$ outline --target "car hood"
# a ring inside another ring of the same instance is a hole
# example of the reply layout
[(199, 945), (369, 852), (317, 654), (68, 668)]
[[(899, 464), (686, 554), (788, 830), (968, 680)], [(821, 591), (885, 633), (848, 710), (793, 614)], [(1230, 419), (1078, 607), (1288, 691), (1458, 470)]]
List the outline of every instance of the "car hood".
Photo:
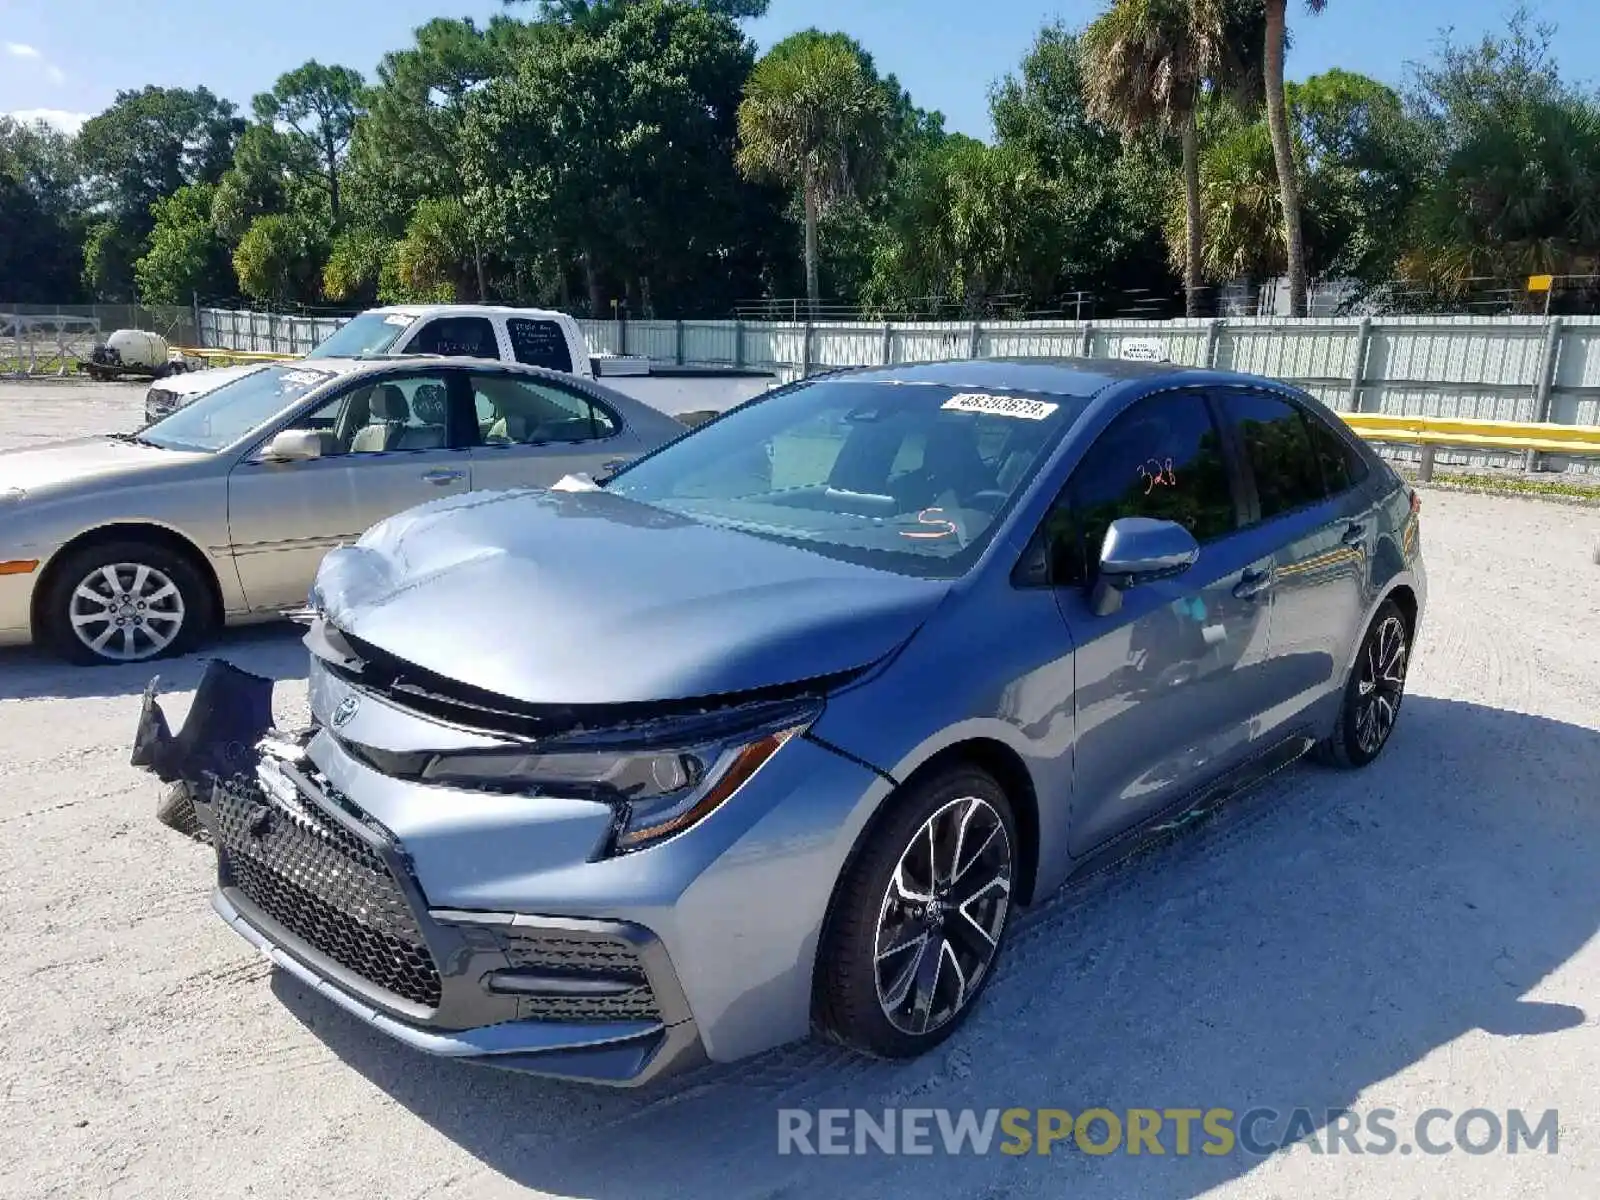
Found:
[(142, 474), (212, 457), (204, 452), (179, 452), (100, 436), (0, 452), (0, 493), (16, 487), (31, 494), (44, 489)]
[(179, 397), (190, 397), (202, 394), (259, 370), (268, 364), (256, 362), (224, 367), (217, 367), (171, 375), (154, 383), (152, 390), (162, 390)]
[(823, 677), (871, 664), (905, 642), (946, 594), (950, 584), (878, 571), (685, 518), (607, 493), (521, 492), (472, 494), (411, 510), (374, 527), (356, 545), (331, 551), (317, 576), (316, 599), (333, 625), (348, 635), (437, 675), (528, 704), (618, 704), (720, 696)]

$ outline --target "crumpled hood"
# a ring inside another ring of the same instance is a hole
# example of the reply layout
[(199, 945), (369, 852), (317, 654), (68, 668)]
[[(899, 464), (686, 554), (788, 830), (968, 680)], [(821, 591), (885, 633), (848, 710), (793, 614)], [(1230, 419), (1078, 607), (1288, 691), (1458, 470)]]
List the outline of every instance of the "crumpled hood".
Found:
[(326, 556), (315, 586), (330, 621), (344, 632), (438, 675), (529, 704), (605, 704), (687, 699), (797, 682), (868, 665), (904, 643), (945, 595), (950, 585), (865, 568), (685, 518), (604, 492), (472, 493), (410, 510), (375, 526), (356, 544)]
[(31, 493), (49, 488), (168, 469), (186, 463), (211, 457), (204, 453), (166, 450), (101, 436), (47, 444), (39, 447), (0, 451), (0, 493), (15, 487)]

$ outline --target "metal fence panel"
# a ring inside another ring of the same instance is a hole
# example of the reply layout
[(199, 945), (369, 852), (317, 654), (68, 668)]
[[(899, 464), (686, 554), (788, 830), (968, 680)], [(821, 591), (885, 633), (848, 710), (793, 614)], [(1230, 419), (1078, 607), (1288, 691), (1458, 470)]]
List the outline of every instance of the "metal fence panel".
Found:
[[(1477, 317), (1423, 316), (1370, 318), (1229, 318), (1146, 321), (907, 322), (693, 320), (579, 320), (591, 352), (644, 355), (659, 363), (737, 366), (774, 371), (783, 381), (840, 367), (979, 357), (1114, 357), (1131, 338), (1161, 338), (1174, 362), (1269, 376), (1293, 382), (1336, 410), (1600, 425), (1600, 317)], [(96, 340), (117, 327), (155, 328), (175, 344), (303, 355), (338, 329), (346, 319), (215, 309), (14, 305), (0, 301), (0, 372), (39, 374), (72, 370)], [(1514, 455), (1439, 451), (1440, 463), (1495, 464), (1516, 462)], [(50, 314), (79, 319), (50, 325), (18, 318)], [(1576, 463), (1569, 469), (1600, 472), (1600, 464)], [(1565, 460), (1546, 455), (1549, 466), (1566, 466)], [(1401, 447), (1384, 451), (1405, 458)]]

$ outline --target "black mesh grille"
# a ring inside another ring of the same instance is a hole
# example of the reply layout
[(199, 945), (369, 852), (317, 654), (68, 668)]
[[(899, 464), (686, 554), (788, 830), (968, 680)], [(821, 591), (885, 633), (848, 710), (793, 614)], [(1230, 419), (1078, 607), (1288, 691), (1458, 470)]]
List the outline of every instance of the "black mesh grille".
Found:
[(661, 1019), (657, 1002), (634, 948), (624, 940), (599, 936), (570, 936), (542, 931), (511, 928), (501, 931), (508, 963), (513, 968), (539, 969), (572, 976), (602, 975), (608, 978), (623, 978), (635, 983), (633, 990), (617, 995), (585, 997), (577, 996), (550, 996), (524, 997), (519, 1000), (519, 1018), (556, 1021), (651, 1021)]
[(261, 791), (246, 780), (218, 786), (213, 807), (220, 853), (237, 887), (269, 917), (338, 964), (405, 1001), (435, 1009), (440, 1002), (440, 978), (410, 908), (383, 859), (357, 837), (307, 804), (299, 815), (269, 803)]

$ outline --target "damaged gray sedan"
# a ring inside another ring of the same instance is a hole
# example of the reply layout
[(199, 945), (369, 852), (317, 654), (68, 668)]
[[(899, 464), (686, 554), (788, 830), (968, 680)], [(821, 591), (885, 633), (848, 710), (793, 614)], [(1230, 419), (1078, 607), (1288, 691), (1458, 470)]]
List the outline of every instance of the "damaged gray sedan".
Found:
[(731, 1061), (815, 1031), (868, 1054), (906, 1057), (932, 1048), (959, 1027), (994, 974), (1015, 910), (1188, 820), (1312, 749), (1344, 767), (1374, 762), (1394, 731), (1426, 595), (1415, 494), (1334, 417), (1305, 395), (1267, 380), (1133, 363), (987, 362), (877, 369), (803, 382), (747, 404), (596, 484), (452, 497), (392, 517), (323, 561), (307, 610), (312, 729), (270, 731), (270, 683), (213, 663), (181, 732), (171, 735), (152, 688), (134, 760), (183, 785), (199, 828), (218, 850), (217, 912), (272, 961), (363, 1021), (424, 1052), (567, 1078), (635, 1085), (702, 1059)]

